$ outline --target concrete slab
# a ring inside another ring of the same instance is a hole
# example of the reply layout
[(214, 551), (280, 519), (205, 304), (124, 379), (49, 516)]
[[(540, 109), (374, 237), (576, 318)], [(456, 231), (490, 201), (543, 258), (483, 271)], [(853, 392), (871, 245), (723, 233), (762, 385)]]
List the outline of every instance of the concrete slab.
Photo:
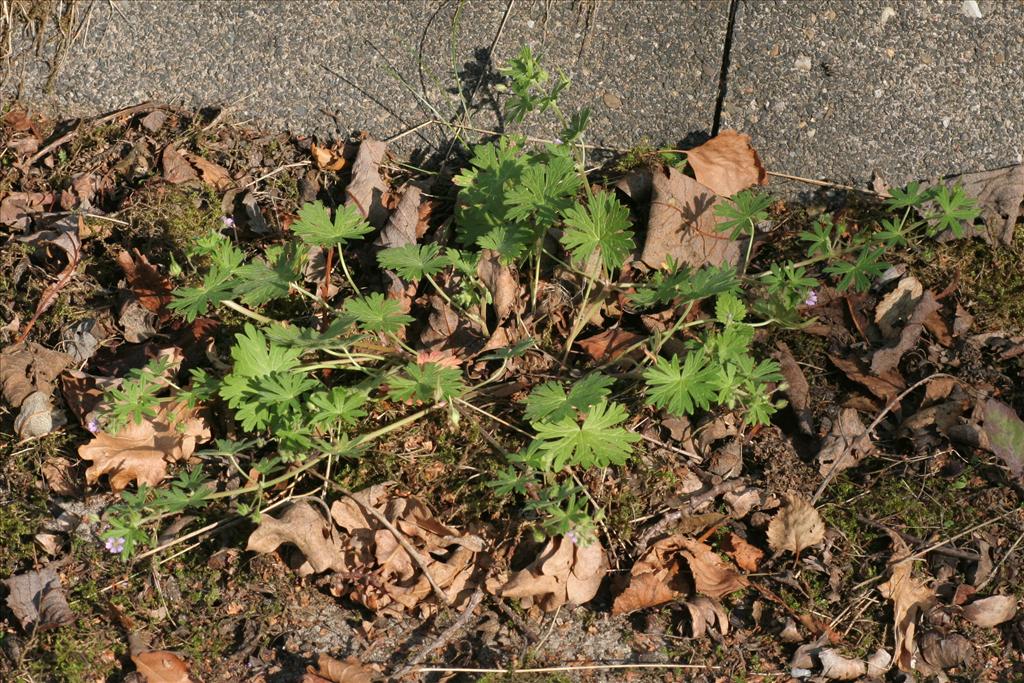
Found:
[[(237, 0), (136, 0), (95, 4), (87, 36), (72, 50), (51, 95), (42, 92), (47, 66), (24, 52), (7, 82), (8, 91), (20, 79), (24, 101), (66, 116), (93, 114), (150, 99), (171, 100), (192, 106), (231, 105), (240, 119), (251, 119), (265, 127), (321, 134), (364, 128), (379, 137), (389, 137), (436, 114), (449, 117), (460, 107), (454, 85), (454, 71), (464, 79), (480, 69), (474, 57), (490, 46), (511, 3), (495, 52), (496, 61), (503, 62), (527, 44), (544, 55), (547, 66), (573, 76), (573, 85), (563, 102), (567, 111), (584, 105), (593, 108), (591, 143), (628, 148), (646, 139), (655, 144), (674, 144), (694, 131), (706, 131), (712, 123), (728, 9), (727, 0), (674, 2), (633, 0), (564, 2), (484, 0), (465, 3), (412, 0), (396, 2), (245, 2)], [(484, 109), (473, 123), (487, 127), (493, 125), (494, 89), (485, 84), (477, 92), (476, 103)], [(426, 130), (403, 141), (418, 146), (437, 141), (438, 130)], [(553, 132), (558, 127), (550, 120), (531, 132)], [(403, 87), (395, 72), (412, 87)], [(337, 123), (323, 111), (336, 114)]]
[(798, 0), (787, 2), (740, 2), (736, 16), (723, 124), (749, 133), (769, 170), (845, 182), (865, 182), (874, 168), (891, 183), (1020, 163), (1024, 146), (1024, 3), (1010, 0), (979, 0), (982, 19), (965, 17), (962, 0), (881, 2), (877, 0)]

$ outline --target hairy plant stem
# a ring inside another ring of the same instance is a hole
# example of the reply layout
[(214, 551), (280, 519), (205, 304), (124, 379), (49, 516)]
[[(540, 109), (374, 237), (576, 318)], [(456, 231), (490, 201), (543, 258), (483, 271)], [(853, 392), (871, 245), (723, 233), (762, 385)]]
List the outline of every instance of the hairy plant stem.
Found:
[(220, 302), (224, 306), (265, 325), (273, 324), (274, 320), (252, 310), (232, 300), (228, 299)]

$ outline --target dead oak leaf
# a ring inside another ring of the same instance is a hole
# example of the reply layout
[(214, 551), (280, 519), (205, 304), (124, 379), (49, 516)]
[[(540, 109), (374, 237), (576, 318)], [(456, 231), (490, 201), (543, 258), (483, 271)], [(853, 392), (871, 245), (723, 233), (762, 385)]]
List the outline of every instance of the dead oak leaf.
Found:
[(757, 571), (764, 556), (764, 551), (748, 542), (733, 532), (730, 535), (724, 550), (728, 556), (732, 558), (741, 569), (749, 572), (753, 572)]
[(37, 391), (49, 396), (53, 393), (54, 381), (72, 361), (71, 357), (64, 353), (48, 349), (33, 342), (8, 346), (0, 354), (0, 380), (3, 396), (12, 407), (18, 408), (26, 397)]
[(749, 136), (733, 130), (723, 130), (716, 136), (699, 146), (687, 151), (687, 160), (698, 182), (709, 188), (719, 196), (728, 197), (754, 185), (766, 185), (767, 175), (756, 151), (752, 146)]
[(1024, 199), (1024, 164), (1017, 164), (1004, 168), (967, 174), (949, 180), (962, 183), (966, 195), (977, 199), (988, 230), (981, 235), (990, 243), (1000, 241), (1008, 246), (1012, 244), (1015, 227)]
[(890, 533), (897, 554), (890, 564), (890, 578), (878, 587), (882, 595), (893, 602), (894, 616), (895, 650), (894, 661), (902, 671), (911, 671), (916, 667), (915, 655), (917, 648), (915, 641), (918, 614), (930, 605), (934, 598), (934, 591), (922, 581), (912, 576), (913, 561), (909, 557), (909, 550), (905, 542), (897, 535)]
[(6, 603), (25, 631), (34, 625), (36, 630), (60, 627), (73, 622), (75, 618), (66, 600), (57, 574), (51, 567), (16, 575), (3, 581), (8, 591)]
[(371, 139), (364, 139), (360, 144), (352, 169), (352, 174), (350, 182), (346, 189), (347, 203), (353, 203), (373, 227), (382, 228), (388, 219), (388, 210), (383, 203), (384, 195), (388, 189), (380, 175), (380, 165), (387, 151), (386, 143)]
[(615, 361), (632, 349), (631, 355), (639, 355), (643, 352), (638, 348), (632, 348), (638, 343), (646, 338), (630, 331), (617, 328), (602, 331), (583, 339), (579, 339), (575, 342), (594, 360), (601, 363)]
[(168, 145), (164, 149), (161, 155), (161, 162), (163, 174), (163, 179), (167, 182), (173, 184), (180, 184), (197, 179), (198, 176), (195, 170), (182, 154), (175, 149), (173, 145)]
[(115, 435), (102, 430), (88, 443), (78, 448), (80, 458), (94, 462), (86, 471), (87, 483), (95, 483), (102, 475), (108, 475), (111, 488), (115, 492), (123, 490), (131, 481), (156, 486), (166, 477), (168, 464), (187, 460), (194, 452), (197, 444), (207, 441), (212, 437), (204, 419), (195, 412), (180, 406), (170, 406), (165, 404), (153, 418), (145, 418), (139, 423), (131, 422)]
[(699, 268), (708, 265), (736, 264), (740, 257), (740, 243), (717, 231), (718, 219), (713, 212), (720, 200), (712, 190), (670, 166), (652, 170), (652, 197), (646, 238), (640, 259), (652, 268), (662, 268), (670, 256), (678, 263)]
[(924, 292), (918, 302), (908, 322), (900, 332), (898, 340), (895, 345), (880, 349), (874, 353), (871, 362), (871, 370), (877, 377), (896, 370), (903, 355), (915, 346), (925, 328), (926, 321), (929, 317), (940, 309), (941, 305), (936, 299), (934, 294), (930, 290)]
[(349, 571), (343, 548), (330, 522), (320, 510), (307, 501), (300, 500), (292, 504), (279, 518), (265, 513), (256, 529), (251, 533), (247, 543), (247, 550), (262, 553), (275, 552), (281, 545), (290, 544), (298, 548), (308, 565), (308, 570), (300, 569), (300, 574), (329, 571)]
[(142, 675), (146, 683), (195, 683), (190, 675), (188, 667), (180, 657), (172, 652), (160, 650), (143, 651), (131, 656), (138, 672)]
[(520, 598), (524, 606), (529, 607), (536, 604), (545, 611), (553, 611), (569, 602), (577, 605), (585, 603), (595, 596), (608, 566), (605, 550), (597, 540), (586, 546), (580, 546), (567, 537), (552, 537), (534, 561), (524, 569), (514, 573), (506, 583), (497, 590), (504, 597)]
[(130, 289), (135, 295), (144, 308), (153, 313), (163, 313), (173, 297), (172, 292), (173, 287), (169, 279), (158, 271), (138, 249), (133, 249), (131, 253), (127, 251), (121, 251), (116, 258), (118, 264), (124, 272)]
[(745, 587), (749, 584), (746, 579), (723, 561), (721, 557), (709, 546), (701, 542), (691, 539), (682, 539), (682, 556), (687, 560), (692, 574), (697, 592), (716, 599)]
[(843, 408), (835, 420), (818, 454), (819, 471), (822, 476), (828, 476), (832, 473), (841, 471), (857, 465), (863, 458), (874, 452), (875, 448), (866, 427), (861, 420), (857, 410), (850, 408)]
[(796, 493), (789, 492), (783, 495), (785, 504), (771, 521), (768, 527), (767, 534), (769, 545), (773, 552), (779, 554), (787, 550), (797, 555), (804, 549), (821, 542), (824, 538), (825, 526), (818, 512), (810, 503)]
[(693, 593), (693, 583), (686, 569), (685, 561), (680, 552), (683, 547), (684, 536), (674, 535), (660, 540), (648, 549), (645, 553), (632, 567), (628, 584), (613, 602), (612, 614), (616, 615), (662, 604)]
[(316, 671), (311, 667), (307, 667), (307, 672), (302, 678), (300, 683), (372, 683), (377, 673), (363, 665), (356, 657), (350, 656), (343, 661), (322, 653), (318, 657)]
[(219, 164), (210, 161), (199, 155), (186, 152), (183, 156), (187, 159), (198, 172), (203, 182), (211, 186), (219, 192), (225, 192), (233, 186), (234, 182), (228, 170)]
[(1017, 612), (1017, 598), (1011, 595), (995, 595), (974, 601), (963, 607), (962, 612), (963, 616), (974, 624), (983, 627), (993, 627), (1013, 619)]

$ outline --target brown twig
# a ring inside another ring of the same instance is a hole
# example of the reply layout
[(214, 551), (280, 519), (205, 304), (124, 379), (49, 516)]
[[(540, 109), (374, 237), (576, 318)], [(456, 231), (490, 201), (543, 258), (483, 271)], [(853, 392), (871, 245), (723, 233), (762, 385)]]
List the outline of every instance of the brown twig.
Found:
[(420, 652), (410, 659), (404, 667), (391, 677), (395, 679), (399, 679), (411, 673), (413, 668), (421, 662), (433, 651), (444, 646), (466, 627), (484, 595), (483, 589), (478, 587), (471, 596), (465, 608), (458, 618), (425, 647)]
[(531, 644), (538, 642), (540, 637), (537, 634), (521, 616), (509, 607), (503, 599), (499, 596), (493, 595), (494, 602), (504, 615), (514, 622), (519, 629)]

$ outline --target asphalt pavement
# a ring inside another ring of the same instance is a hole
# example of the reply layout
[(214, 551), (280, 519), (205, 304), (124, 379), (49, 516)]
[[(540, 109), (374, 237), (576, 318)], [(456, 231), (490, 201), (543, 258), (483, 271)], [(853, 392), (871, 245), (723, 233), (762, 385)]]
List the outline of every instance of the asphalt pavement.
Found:
[[(551, 70), (565, 72), (574, 82), (561, 103), (567, 112), (585, 106), (592, 109), (589, 142), (602, 146), (675, 145), (710, 133), (719, 108), (721, 125), (749, 133), (770, 171), (863, 184), (875, 170), (891, 183), (1020, 163), (1024, 144), (1024, 1), (979, 0), (976, 11), (961, 0), (793, 0), (789, 2), (737, 1), (724, 84), (721, 76), (730, 16), (730, 0), (444, 0), (367, 1), (113, 0), (93, 3), (86, 29), (71, 49), (51, 92), (44, 92), (48, 55), (34, 55), (26, 35), (15, 41), (14, 67), (2, 77), (2, 93), (57, 116), (92, 115), (152, 98), (190, 106), (228, 106), (235, 120), (322, 136), (343, 135), (360, 128), (381, 139), (398, 135), (432, 119), (452, 119), (471, 95), (472, 126), (488, 129), (502, 125), (495, 67), (529, 44)], [(403, 153), (432, 150), (447, 144), (443, 128), (428, 125), (402, 137), (396, 146)], [(519, 130), (544, 137), (558, 130), (554, 115), (547, 115)]]

